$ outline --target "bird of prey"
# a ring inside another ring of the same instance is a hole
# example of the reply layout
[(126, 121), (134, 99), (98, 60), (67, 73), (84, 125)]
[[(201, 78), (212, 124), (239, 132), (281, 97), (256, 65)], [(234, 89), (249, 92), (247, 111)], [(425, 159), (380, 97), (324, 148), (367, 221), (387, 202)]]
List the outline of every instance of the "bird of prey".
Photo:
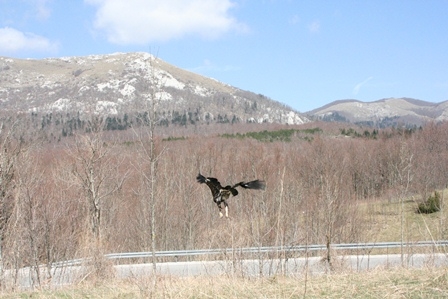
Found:
[(228, 185), (223, 188), (220, 183), (216, 178), (210, 177), (205, 177), (199, 173), (196, 178), (198, 183), (205, 183), (210, 189), (213, 197), (213, 201), (218, 205), (220, 217), (223, 217), (222, 208), (222, 204), (225, 208), (225, 216), (228, 217), (228, 205), (226, 201), (230, 196), (230, 195), (234, 196), (238, 195), (238, 191), (234, 188), (241, 187), (247, 189), (251, 189), (264, 190), (266, 186), (265, 182), (261, 180), (256, 180), (248, 182), (240, 182), (232, 186)]

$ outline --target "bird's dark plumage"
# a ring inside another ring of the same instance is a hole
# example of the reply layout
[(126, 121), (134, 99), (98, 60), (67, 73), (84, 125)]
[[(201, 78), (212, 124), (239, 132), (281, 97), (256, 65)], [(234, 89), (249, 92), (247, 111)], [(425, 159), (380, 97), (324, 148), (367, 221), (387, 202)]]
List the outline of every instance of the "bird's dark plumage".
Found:
[(248, 182), (240, 182), (232, 186), (228, 185), (223, 188), (220, 183), (216, 178), (210, 177), (205, 177), (199, 173), (196, 178), (198, 183), (205, 183), (210, 188), (214, 201), (218, 206), (220, 213), (221, 218), (223, 213), (221, 212), (222, 208), (221, 204), (223, 204), (225, 208), (226, 213), (226, 217), (228, 217), (228, 205), (226, 201), (230, 196), (230, 195), (234, 196), (238, 195), (238, 191), (234, 188), (239, 187), (249, 189), (264, 190), (266, 186), (265, 182), (261, 180), (256, 180)]

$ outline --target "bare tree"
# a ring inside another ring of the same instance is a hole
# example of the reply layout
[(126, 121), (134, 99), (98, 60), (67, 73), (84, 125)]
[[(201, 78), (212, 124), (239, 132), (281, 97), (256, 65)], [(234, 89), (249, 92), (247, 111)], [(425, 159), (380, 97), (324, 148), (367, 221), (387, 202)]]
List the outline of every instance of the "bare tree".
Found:
[(15, 205), (14, 194), (13, 192), (15, 188), (15, 169), (18, 158), (24, 149), (24, 145), (15, 134), (18, 128), (18, 124), (19, 120), (16, 120), (8, 129), (3, 122), (0, 125), (0, 279), (0, 284), (3, 284), (3, 263), (4, 259), (3, 254), (4, 249), (3, 246), (3, 242), (6, 232), (9, 220)]
[(156, 69), (157, 59), (154, 55), (149, 55), (147, 62), (148, 71), (141, 76), (146, 81), (142, 82), (143, 87), (143, 91), (141, 95), (143, 114), (141, 114), (140, 121), (143, 126), (134, 130), (140, 147), (139, 155), (140, 161), (135, 165), (140, 174), (142, 179), (143, 191), (140, 195), (142, 200), (143, 223), (149, 222), (150, 230), (150, 246), (152, 254), (153, 275), (152, 284), (152, 290), (155, 290), (157, 281), (156, 276), (157, 271), (155, 254), (156, 250), (156, 216), (157, 186), (158, 180), (157, 171), (158, 163), (164, 149), (160, 148), (160, 140), (156, 135), (156, 130), (158, 123), (157, 106), (160, 102), (162, 86), (163, 82), (158, 78)]
[(103, 124), (102, 119), (98, 116), (93, 116), (90, 123), (90, 133), (82, 135), (80, 134), (75, 135), (74, 143), (68, 145), (66, 150), (72, 159), (72, 174), (86, 201), (88, 213), (88, 225), (90, 232), (90, 236), (87, 242), (93, 241), (94, 251), (94, 257), (101, 258), (101, 252), (103, 247), (102, 224), (103, 215), (104, 211), (105, 201), (118, 191), (123, 185), (126, 175), (120, 175), (118, 170), (120, 165), (120, 159), (113, 153), (114, 145), (114, 141), (108, 142), (104, 139), (103, 132)]
[(14, 256), (19, 258), (14, 264), (20, 267), (29, 266), (31, 276), (33, 285), (41, 286), (42, 280), (41, 265), (44, 247), (46, 245), (44, 241), (45, 237), (45, 224), (43, 220), (43, 206), (48, 195), (45, 189), (45, 174), (40, 166), (37, 157), (33, 155), (30, 151), (26, 151), (21, 157), (20, 161), (17, 162), (16, 181), (17, 186), (15, 194), (14, 224), (9, 227), (10, 231), (10, 239), (22, 240), (18, 242), (11, 242), (15, 252), (20, 253)]
[(402, 140), (399, 145), (399, 154), (398, 158), (396, 162), (393, 166), (398, 180), (398, 195), (400, 203), (400, 221), (401, 249), (401, 262), (404, 267), (404, 247), (403, 243), (405, 242), (405, 226), (404, 203), (405, 199), (408, 195), (409, 190), (413, 177), (412, 167), (413, 163), (413, 153), (411, 152), (406, 140)]
[(330, 271), (333, 267), (331, 251), (331, 246), (335, 241), (339, 241), (344, 238), (343, 232), (349, 221), (351, 213), (349, 206), (350, 198), (349, 186), (350, 178), (348, 168), (349, 160), (345, 154), (344, 143), (329, 141), (318, 138), (312, 143), (312, 147), (308, 149), (303, 170), (307, 174), (302, 176), (304, 180), (304, 186), (306, 190), (307, 201), (310, 201), (308, 208), (312, 209), (311, 213), (311, 218), (307, 219), (313, 236), (317, 242), (326, 244), (327, 252), (325, 259), (330, 267)]

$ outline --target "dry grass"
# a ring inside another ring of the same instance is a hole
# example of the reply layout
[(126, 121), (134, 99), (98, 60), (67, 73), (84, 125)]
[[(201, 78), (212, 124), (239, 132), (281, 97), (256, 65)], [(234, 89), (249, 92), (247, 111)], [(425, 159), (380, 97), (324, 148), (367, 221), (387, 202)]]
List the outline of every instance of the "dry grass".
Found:
[(439, 268), (433, 269), (411, 269), (377, 270), (359, 273), (352, 272), (310, 277), (278, 277), (251, 279), (225, 277), (163, 278), (159, 279), (155, 291), (148, 288), (151, 284), (150, 278), (144, 279), (136, 279), (125, 281), (104, 283), (96, 286), (87, 284), (67, 287), (59, 290), (47, 290), (17, 293), (0, 296), (0, 298), (102, 298), (197, 298), (448, 298), (448, 269)]
[[(377, 201), (370, 201), (360, 204), (360, 210), (364, 215), (365, 222), (369, 224), (365, 233), (366, 238), (366, 242), (376, 242), (401, 241), (401, 203), (398, 201), (389, 202), (385, 200), (379, 200)], [(415, 212), (419, 203), (411, 199), (406, 199), (403, 204), (404, 217), (403, 230), (403, 237), (405, 242), (409, 242), (427, 240), (437, 240), (447, 238), (446, 231), (441, 231), (441, 221), (447, 221), (445, 213), (441, 212), (430, 214), (419, 214)], [(448, 190), (445, 190), (445, 194), (448, 195)]]

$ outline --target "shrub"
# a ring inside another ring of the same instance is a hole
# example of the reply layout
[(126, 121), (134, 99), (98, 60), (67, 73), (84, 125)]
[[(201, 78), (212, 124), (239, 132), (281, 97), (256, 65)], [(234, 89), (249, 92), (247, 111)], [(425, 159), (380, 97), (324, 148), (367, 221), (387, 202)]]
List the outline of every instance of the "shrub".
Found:
[(426, 201), (419, 204), (417, 209), (417, 213), (422, 213), (427, 214), (434, 213), (438, 211), (440, 211), (440, 193), (436, 191), (435, 190), (434, 195), (430, 195), (428, 199)]

